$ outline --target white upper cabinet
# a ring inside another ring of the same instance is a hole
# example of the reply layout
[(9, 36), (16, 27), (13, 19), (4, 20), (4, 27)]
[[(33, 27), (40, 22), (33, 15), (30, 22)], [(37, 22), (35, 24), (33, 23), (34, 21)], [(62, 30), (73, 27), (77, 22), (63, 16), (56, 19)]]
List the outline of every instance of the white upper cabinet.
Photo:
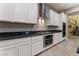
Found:
[(38, 13), (38, 4), (36, 3), (0, 3), (0, 21), (14, 22), (21, 23), (26, 23), (29, 24), (27, 23), (32, 24), (36, 24), (37, 23)]
[(12, 6), (14, 7), (13, 10), (14, 10), (13, 13), (14, 18), (13, 19), (14, 22), (18, 22), (25, 23), (26, 21), (26, 16), (27, 16), (25, 12), (28, 10), (25, 10), (25, 3), (16, 3)]
[(55, 11), (51, 9), (50, 10), (50, 18), (48, 20), (48, 24), (46, 25), (51, 26), (58, 26), (59, 25), (58, 21), (59, 21), (58, 17), (58, 13)]
[(29, 23), (33, 24), (37, 23), (37, 4), (35, 3), (15, 3), (14, 6), (14, 10), (13, 14), (14, 12), (14, 17), (13, 21), (16, 22), (25, 23)]
[(35, 23), (33, 24), (37, 23), (38, 13), (38, 4), (36, 3), (28, 3), (28, 9), (29, 19), (29, 23)]
[(12, 17), (13, 17), (12, 12), (13, 11), (12, 8), (13, 10), (12, 4), (8, 3), (0, 3), (0, 21), (11, 21)]
[(62, 14), (60, 12), (58, 17), (59, 19), (59, 25), (58, 29), (61, 30), (63, 29), (62, 25), (63, 23)]
[(54, 12), (51, 8), (50, 10), (50, 18), (48, 20), (48, 24), (46, 25), (54, 25)]
[(59, 14), (55, 11), (54, 18), (55, 16), (55, 25), (58, 26), (59, 24), (59, 17), (58, 19)]
[(62, 21), (66, 23), (67, 23), (67, 16), (63, 11), (61, 14)]
[(45, 17), (46, 19), (50, 19), (50, 7), (49, 6), (45, 4)]

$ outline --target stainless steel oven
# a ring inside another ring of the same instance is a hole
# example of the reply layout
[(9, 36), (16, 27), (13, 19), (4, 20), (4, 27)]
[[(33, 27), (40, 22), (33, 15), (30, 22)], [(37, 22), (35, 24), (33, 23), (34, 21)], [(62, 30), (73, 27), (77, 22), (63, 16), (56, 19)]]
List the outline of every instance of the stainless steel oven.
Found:
[(45, 47), (51, 45), (53, 42), (53, 35), (51, 34), (47, 35), (45, 35), (43, 39), (43, 46)]

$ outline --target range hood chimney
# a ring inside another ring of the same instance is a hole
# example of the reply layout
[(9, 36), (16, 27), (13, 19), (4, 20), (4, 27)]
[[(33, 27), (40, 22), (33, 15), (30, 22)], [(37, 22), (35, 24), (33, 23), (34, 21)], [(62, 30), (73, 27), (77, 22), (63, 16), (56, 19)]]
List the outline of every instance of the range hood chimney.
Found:
[(46, 14), (45, 9), (45, 3), (39, 3), (39, 16), (40, 18), (44, 18), (45, 16), (45, 12)]

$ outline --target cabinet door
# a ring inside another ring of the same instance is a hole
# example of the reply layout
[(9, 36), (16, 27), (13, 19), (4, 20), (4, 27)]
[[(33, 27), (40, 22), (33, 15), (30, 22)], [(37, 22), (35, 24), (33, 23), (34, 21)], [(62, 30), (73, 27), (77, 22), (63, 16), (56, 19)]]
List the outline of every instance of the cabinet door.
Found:
[(19, 49), (19, 56), (31, 56), (31, 43), (27, 42), (20, 44)]
[(43, 47), (43, 36), (35, 36), (37, 37), (33, 37), (32, 40), (32, 55), (35, 55), (42, 51)]
[(50, 18), (50, 7), (49, 6), (45, 4), (45, 10), (46, 8), (45, 12), (46, 16), (45, 14), (45, 18), (49, 20)]
[(53, 22), (54, 18), (53, 20), (54, 17), (54, 13), (53, 10), (50, 10), (50, 24), (53, 25), (54, 24), (54, 20)]
[(13, 21), (15, 22), (26, 23), (26, 14), (25, 10), (26, 12), (25, 7), (25, 3), (15, 3), (13, 9), (14, 7), (14, 16)]
[(29, 7), (30, 8), (29, 4), (31, 3), (26, 3), (25, 6), (25, 17), (26, 23), (29, 23), (29, 9), (30, 11)]
[(48, 25), (57, 26), (59, 25), (58, 18), (58, 13), (55, 11), (51, 9), (50, 10), (50, 19), (48, 19)]
[(37, 22), (38, 13), (38, 9), (37, 5), (38, 7), (37, 3), (29, 3), (28, 7), (29, 5), (28, 11), (29, 9), (29, 23), (36, 24)]
[(50, 11), (50, 19), (48, 19), (48, 25), (54, 25), (54, 12), (51, 8)]
[(0, 55), (7, 56), (17, 56), (18, 54), (18, 50), (16, 46), (9, 46), (7, 47), (1, 48), (3, 52), (4, 53)]
[(12, 4), (8, 3), (0, 3), (0, 21), (11, 21), (13, 15), (12, 14), (12, 8), (13, 10)]
[(63, 26), (63, 21), (61, 13), (59, 13), (58, 18), (59, 25), (58, 29), (61, 30), (63, 29), (62, 24)]
[(54, 25), (58, 26), (58, 14), (55, 10), (54, 15)]
[(55, 44), (56, 44), (62, 41), (63, 41), (62, 34), (63, 33), (57, 33), (53, 34), (54, 45)]
[(43, 47), (43, 42), (42, 44), (43, 40), (42, 42), (40, 41), (32, 43), (32, 55), (35, 55), (42, 51)]

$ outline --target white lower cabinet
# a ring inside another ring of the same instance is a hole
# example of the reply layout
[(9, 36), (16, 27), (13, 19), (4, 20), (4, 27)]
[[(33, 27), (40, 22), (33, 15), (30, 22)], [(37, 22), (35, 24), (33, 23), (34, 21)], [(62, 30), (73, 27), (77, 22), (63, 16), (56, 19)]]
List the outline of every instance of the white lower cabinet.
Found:
[[(30, 38), (21, 38), (21, 39), (16, 39), (11, 41), (10, 39), (9, 42), (12, 42), (12, 44), (10, 43), (9, 45), (6, 44), (6, 45), (0, 48), (0, 56), (31, 56), (31, 41)], [(7, 43), (8, 41), (4, 42)], [(18, 41), (16, 42), (16, 41)], [(13, 41), (13, 42), (12, 41)], [(2, 42), (3, 43), (3, 42)]]
[(23, 44), (19, 45), (18, 49), (19, 47), (19, 56), (30, 56), (31, 54), (31, 46), (29, 42), (24, 42), (26, 43), (21, 43)]
[(60, 34), (60, 32), (58, 33), (54, 33), (53, 36), (53, 43), (56, 44), (62, 41), (63, 41), (62, 35), (62, 31)]
[(2, 52), (0, 55), (7, 56), (30, 56), (31, 54), (31, 48), (30, 43), (26, 42), (22, 43), (21, 42), (19, 46), (18, 43), (16, 46), (12, 45), (7, 47), (4, 47), (0, 49)]
[(18, 54), (18, 50), (16, 46), (15, 45), (11, 45), (11, 46), (0, 48), (0, 51), (2, 51), (0, 54), (0, 55), (5, 56), (17, 56)]
[(36, 55), (37, 54), (43, 50), (43, 36), (34, 36), (36, 37), (32, 37), (32, 55)]
[[(37, 36), (26, 38), (24, 38), (12, 40), (8, 41), (10, 42), (6, 41), (0, 42), (0, 43), (3, 43), (3, 45), (4, 46), (0, 46), (1, 47), (0, 50), (0, 55), (7, 56), (28, 56), (35, 55), (43, 51), (44, 50), (48, 49), (49, 47), (49, 46), (46, 48), (43, 47), (43, 35), (39, 35), (41, 36)], [(52, 46), (62, 41), (63, 41), (62, 34), (62, 32), (57, 33), (52, 34), (53, 36), (53, 44), (49, 45)], [(6, 44), (5, 46), (4, 44), (5, 42)], [(8, 45), (8, 43), (9, 43), (9, 44)], [(2, 45), (2, 44), (1, 44), (1, 45)]]
[(39, 53), (39, 51), (40, 53), (43, 48), (42, 42), (38, 41), (39, 42), (32, 43), (32, 55), (35, 55)]

